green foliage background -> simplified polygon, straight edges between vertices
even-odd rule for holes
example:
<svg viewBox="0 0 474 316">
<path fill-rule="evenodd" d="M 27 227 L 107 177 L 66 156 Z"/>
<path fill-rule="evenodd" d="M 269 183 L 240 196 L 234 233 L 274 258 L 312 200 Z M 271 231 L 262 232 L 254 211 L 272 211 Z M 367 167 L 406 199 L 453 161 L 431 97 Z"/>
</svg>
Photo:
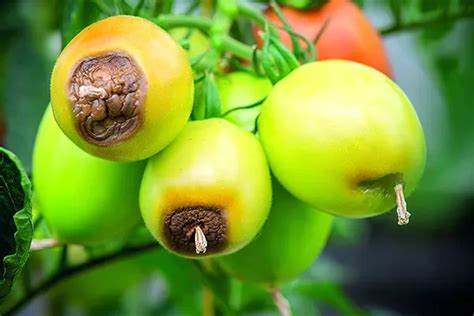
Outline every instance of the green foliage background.
<svg viewBox="0 0 474 316">
<path fill-rule="evenodd" d="M 418 189 L 407 201 L 413 216 L 409 226 L 401 229 L 395 225 L 395 215 L 391 214 L 364 221 L 338 219 L 328 249 L 354 245 L 369 237 L 374 227 L 390 235 L 395 235 L 407 241 L 430 240 L 456 231 L 458 225 L 471 215 L 474 193 L 474 41 L 473 1 L 417 0 L 358 0 L 369 16 L 385 34 L 385 41 L 394 70 L 396 80 L 409 96 L 418 112 L 426 133 L 428 148 L 428 159 L 425 175 Z M 31 171 L 31 159 L 34 139 L 40 119 L 49 100 L 49 78 L 54 61 L 64 44 L 84 26 L 100 18 L 101 14 L 96 0 L 19 0 L 0 2 L 0 117 L 4 118 L 7 128 L 5 146 L 17 154 L 27 170 Z M 104 299 L 106 310 L 89 300 L 86 306 L 90 313 L 134 315 L 158 314 L 163 315 L 198 315 L 201 311 L 203 282 L 221 294 L 216 300 L 225 301 L 230 307 L 253 315 L 264 311 L 275 312 L 271 300 L 263 289 L 231 280 L 226 284 L 219 284 L 190 262 L 162 252 L 152 252 L 124 262 L 110 264 L 109 269 L 117 269 L 117 274 L 138 265 L 143 273 L 132 278 L 125 288 L 113 282 L 121 291 Z M 321 306 L 330 306 L 345 315 L 354 315 L 362 313 L 340 289 L 350 274 L 350 268 L 328 256 L 323 256 L 310 271 L 283 289 L 293 306 L 296 315 L 318 315 Z M 82 303 L 77 300 L 79 285 L 71 280 L 72 284 L 63 283 L 48 297 L 53 312 L 74 312 Z M 29 268 L 41 267 L 37 277 L 54 270 L 61 255 L 58 249 L 32 256 Z M 138 2 L 130 0 L 130 8 L 123 5 L 123 1 L 101 1 L 112 12 L 125 12 Z M 27 276 L 23 275 L 9 300 L 14 301 L 23 292 L 19 285 Z M 430 22 L 434 17 L 455 16 L 435 23 Z M 0 311 L 11 302 L 0 302 Z M 147 0 L 145 6 L 153 6 L 155 2 Z M 89 279 L 97 281 L 99 273 Z M 427 22 L 423 25 L 416 25 L 417 21 Z M 87 275 L 83 282 L 87 288 Z"/>
</svg>

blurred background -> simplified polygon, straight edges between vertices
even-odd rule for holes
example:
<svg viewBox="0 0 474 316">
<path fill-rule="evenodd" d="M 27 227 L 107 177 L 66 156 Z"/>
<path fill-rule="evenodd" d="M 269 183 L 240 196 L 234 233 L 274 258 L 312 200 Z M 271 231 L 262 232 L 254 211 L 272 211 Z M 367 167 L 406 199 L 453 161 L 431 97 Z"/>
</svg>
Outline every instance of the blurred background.
<svg viewBox="0 0 474 316">
<path fill-rule="evenodd" d="M 425 131 L 428 149 L 427 164 L 423 180 L 407 202 L 412 215 L 409 226 L 398 227 L 395 212 L 367 220 L 337 219 L 329 244 L 323 255 L 308 272 L 283 289 L 291 302 L 301 307 L 306 315 L 334 315 L 354 313 L 356 306 L 374 315 L 472 315 L 474 310 L 474 21 L 472 15 L 400 31 L 386 32 L 384 39 L 396 81 L 410 98 L 417 111 Z M 49 82 L 51 69 L 62 47 L 62 40 L 70 22 L 87 24 L 92 21 L 77 21 L 73 17 L 78 1 L 42 0 L 3 0 L 0 6 L 0 143 L 17 154 L 27 169 L 31 171 L 31 159 L 35 135 L 41 117 L 49 101 Z M 97 315 L 140 315 L 151 313 L 158 315 L 191 315 L 199 313 L 199 291 L 192 291 L 200 281 L 193 272 L 194 267 L 186 261 L 155 252 L 143 258 L 143 267 L 134 263 L 133 271 L 141 275 L 126 281 L 126 291 L 118 291 L 108 307 L 101 306 Z M 23 311 L 20 315 L 34 315 L 46 313 L 81 315 L 75 306 L 96 304 L 76 292 L 68 298 L 70 303 L 62 307 L 68 286 L 65 282 L 56 289 L 56 295 L 43 296 Z M 411 20 L 438 15 L 464 1 L 424 0 L 406 1 L 398 5 Z M 393 0 L 366 0 L 357 2 L 380 30 L 393 24 Z M 243 291 L 250 296 L 248 314 L 272 315 L 271 303 L 253 302 L 259 290 L 250 288 Z M 129 275 L 126 261 L 109 266 L 110 276 Z M 98 288 L 104 273 L 88 276 Z M 85 1 L 84 10 L 98 10 L 91 1 Z M 33 258 L 31 264 L 51 258 L 52 252 L 41 258 Z M 157 256 L 158 267 L 150 267 L 150 256 Z M 317 288 L 304 287 L 312 282 L 324 285 Z M 78 293 L 86 293 L 88 284 L 84 282 L 84 288 Z M 338 306 L 339 312 L 330 307 Z"/>
</svg>

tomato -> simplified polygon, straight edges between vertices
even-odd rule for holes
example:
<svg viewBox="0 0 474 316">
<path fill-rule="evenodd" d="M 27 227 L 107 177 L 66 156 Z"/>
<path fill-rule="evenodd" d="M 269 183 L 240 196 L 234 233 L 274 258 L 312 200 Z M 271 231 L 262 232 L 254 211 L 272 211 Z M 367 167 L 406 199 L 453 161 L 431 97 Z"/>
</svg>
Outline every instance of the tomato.
<svg viewBox="0 0 474 316">
<path fill-rule="evenodd" d="M 128 290 L 132 289 L 149 277 L 151 273 L 157 269 L 157 264 L 163 255 L 159 250 L 154 250 L 148 253 L 144 253 L 114 261 L 106 265 L 102 265 L 79 274 L 65 280 L 52 290 L 50 294 L 51 299 L 81 308 L 87 314 L 94 315 L 114 307 L 126 296 Z M 87 254 L 84 249 L 73 246 L 69 248 L 72 265 L 87 259 Z"/>
<path fill-rule="evenodd" d="M 321 36 L 315 46 L 318 60 L 337 59 L 343 59 L 358 62 L 372 67 L 382 72 L 388 76 L 392 76 L 389 60 L 383 44 L 382 38 L 376 29 L 365 15 L 355 4 L 348 0 L 331 0 L 326 4 L 319 8 L 312 9 L 307 11 L 302 11 L 289 7 L 282 7 L 282 12 L 295 32 L 299 33 L 311 41 L 314 41 L 325 24 L 328 23 Z M 279 18 L 270 7 L 264 13 L 270 22 L 281 25 Z M 284 31 L 279 31 L 282 41 L 286 46 L 291 47 L 291 37 Z M 262 41 L 260 37 L 256 35 L 255 37 L 260 46 Z"/>
<path fill-rule="evenodd" d="M 420 179 L 425 165 L 426 149 L 422 127 L 410 101 L 399 87 L 387 77 L 374 69 L 358 63 L 340 60 L 311 62 L 298 68 L 276 84 L 263 105 L 258 123 L 260 139 L 264 147 L 273 173 L 288 191 L 319 210 L 337 215 L 351 217 L 368 217 L 390 210 L 396 203 L 394 188 L 397 184 L 402 184 L 407 195 L 412 192 Z"/>
<path fill-rule="evenodd" d="M 51 101 L 55 118 L 63 132 L 77 145 L 92 155 L 111 160 L 133 161 L 147 158 L 161 150 L 173 140 L 188 120 L 193 105 L 194 87 L 192 71 L 184 50 L 163 30 L 146 19 L 129 16 L 114 16 L 95 23 L 81 31 L 64 49 L 57 60 L 53 70 L 51 81 Z"/>
<path fill-rule="evenodd" d="M 270 287 L 275 287 L 295 277 L 306 270 L 317 258 L 326 244 L 327 239 L 331 230 L 332 216 L 318 211 L 297 199 L 286 191 L 277 181 L 273 181 L 273 200 L 270 214 L 260 233 L 248 246 L 233 254 L 216 259 L 228 273 L 241 280 L 258 283 Z"/>
<path fill-rule="evenodd" d="M 191 58 L 195 58 L 201 55 L 211 48 L 211 43 L 209 38 L 200 31 L 196 29 L 192 29 L 190 30 L 186 28 L 172 28 L 169 33 L 175 40 L 180 41 L 185 38 L 187 38 L 189 45 L 189 50 L 187 50 L 187 55 Z"/>
<path fill-rule="evenodd" d="M 122 236 L 127 233 L 141 221 L 140 216 L 138 196 L 141 179 L 146 162 L 123 163 L 105 160 L 92 156 L 80 149 L 64 135 L 58 126 L 49 107 L 41 122 L 35 144 L 33 159 L 33 182 L 35 193 L 35 204 L 51 229 L 55 238 L 65 243 L 85 245 L 91 245 L 106 242 Z"/>
<path fill-rule="evenodd" d="M 164 150 L 150 159 L 145 170 L 140 191 L 140 205 L 144 222 L 156 239 L 167 249 L 181 256 L 192 257 L 217 256 L 234 252 L 246 245 L 254 238 L 266 220 L 271 204 L 271 183 L 269 170 L 263 149 L 254 135 L 220 118 L 202 120 L 189 122 L 177 138 Z"/>
<path fill-rule="evenodd" d="M 221 104 L 221 113 L 229 113 L 224 118 L 249 131 L 255 130 L 256 119 L 261 110 L 261 104 L 251 108 L 237 110 L 230 112 L 230 110 L 255 104 L 264 99 L 269 93 L 272 86 L 270 81 L 264 77 L 258 77 L 253 74 L 245 72 L 235 72 L 225 75 L 216 77 L 216 83 L 219 91 Z"/>
</svg>

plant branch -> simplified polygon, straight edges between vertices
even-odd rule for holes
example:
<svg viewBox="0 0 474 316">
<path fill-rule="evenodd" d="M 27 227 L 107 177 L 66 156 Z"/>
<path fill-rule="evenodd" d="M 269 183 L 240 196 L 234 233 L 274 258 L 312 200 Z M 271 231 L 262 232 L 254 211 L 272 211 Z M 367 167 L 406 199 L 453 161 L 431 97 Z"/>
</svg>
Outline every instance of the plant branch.
<svg viewBox="0 0 474 316">
<path fill-rule="evenodd" d="M 185 27 L 196 28 L 210 36 L 212 32 L 213 21 L 208 18 L 186 15 L 161 15 L 158 17 L 150 20 L 165 29 L 170 29 L 180 27 Z M 222 48 L 232 53 L 238 57 L 251 60 L 253 56 L 253 48 L 235 39 L 228 35 L 223 35 L 220 37 Z"/>
<path fill-rule="evenodd" d="M 31 289 L 29 295 L 25 296 L 3 314 L 4 316 L 13 315 L 15 314 L 35 298 L 48 290 L 60 282 L 89 269 L 110 263 L 115 260 L 122 259 L 159 248 L 159 244 L 154 242 L 144 245 L 125 248 L 120 251 L 92 259 L 84 263 L 66 268 L 51 276 L 35 287 Z"/>
<path fill-rule="evenodd" d="M 427 19 L 418 21 L 414 21 L 406 23 L 399 24 L 395 23 L 394 25 L 383 28 L 379 30 L 381 34 L 385 36 L 400 32 L 408 31 L 413 30 L 444 24 L 457 21 L 462 19 L 474 17 L 474 10 L 465 10 L 467 11 L 459 12 L 454 14 L 446 15 L 445 14 Z"/>
<path fill-rule="evenodd" d="M 283 296 L 278 288 L 271 288 L 270 291 L 271 294 L 275 304 L 278 308 L 279 312 L 281 316 L 292 316 L 291 308 L 290 307 L 289 303 Z"/>
<path fill-rule="evenodd" d="M 37 251 L 56 247 L 60 245 L 59 241 L 55 239 L 34 239 L 36 240 L 32 240 L 31 244 L 30 251 Z"/>
</svg>

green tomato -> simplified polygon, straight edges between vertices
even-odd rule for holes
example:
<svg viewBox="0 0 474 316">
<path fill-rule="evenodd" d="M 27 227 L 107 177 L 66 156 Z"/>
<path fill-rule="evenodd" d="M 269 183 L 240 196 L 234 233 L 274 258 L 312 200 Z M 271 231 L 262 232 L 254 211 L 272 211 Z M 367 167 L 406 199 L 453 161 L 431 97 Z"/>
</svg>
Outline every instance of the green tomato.
<svg viewBox="0 0 474 316">
<path fill-rule="evenodd" d="M 157 262 L 160 262 L 160 250 L 153 250 L 153 251 L 116 261 L 110 263 L 84 272 L 66 280 L 53 289 L 51 293 L 51 299 L 71 305 L 77 305 L 90 312 L 104 310 L 117 305 L 129 289 L 135 286 L 146 279 L 151 273 L 157 269 Z M 71 247 L 70 252 L 71 262 L 75 261 L 80 262 L 87 258 L 87 254 L 82 247 Z"/>
<path fill-rule="evenodd" d="M 189 44 L 189 49 L 186 51 L 189 58 L 195 58 L 201 55 L 211 48 L 210 39 L 200 31 L 196 29 L 180 28 L 172 28 L 169 33 L 178 42 L 186 38 Z"/>
<path fill-rule="evenodd" d="M 250 242 L 259 231 L 266 219 L 271 205 L 271 183 L 269 170 L 263 150 L 254 135 L 222 119 L 215 118 L 199 121 L 189 122 L 179 136 L 162 152 L 150 159 L 145 171 L 140 192 L 140 206 L 145 224 L 158 241 L 167 249 L 180 255 L 190 257 L 200 257 L 227 254 L 238 250 Z"/>
<path fill-rule="evenodd" d="M 94 156 L 116 161 L 134 161 L 148 158 L 164 148 L 172 141 L 184 126 L 189 118 L 193 106 L 194 86 L 192 70 L 184 50 L 160 27 L 146 19 L 134 16 L 116 15 L 96 22 L 85 28 L 71 40 L 58 57 L 51 75 L 51 102 L 55 118 L 63 132 L 78 146 Z"/>
<path fill-rule="evenodd" d="M 219 91 L 221 102 L 221 113 L 225 113 L 231 110 L 241 107 L 245 107 L 256 103 L 262 100 L 269 94 L 272 87 L 271 82 L 266 77 L 258 77 L 252 74 L 244 72 L 234 72 L 227 75 L 216 77 L 216 83 Z M 259 114 L 262 106 L 260 105 L 246 109 L 235 110 L 224 116 L 225 119 L 249 131 L 255 130 L 256 119 Z"/>
<path fill-rule="evenodd" d="M 413 191 L 423 172 L 426 153 L 423 131 L 415 111 L 407 97 L 397 85 L 383 74 L 367 66 L 353 62 L 338 60 L 330 60 L 311 63 L 301 66 L 276 84 L 263 106 L 259 122 L 260 139 L 266 152 L 272 171 L 285 188 L 300 199 L 320 210 L 337 215 L 357 218 L 373 216 L 389 210 L 396 204 L 394 187 L 402 183 L 406 196 Z"/>
<path fill-rule="evenodd" d="M 140 222 L 140 216 L 138 200 L 139 186 L 146 162 L 124 163 L 113 162 L 94 157 L 81 150 L 63 134 L 54 119 L 49 106 L 40 125 L 34 149 L 33 164 L 33 180 L 36 205 L 48 224 L 56 238 L 65 243 L 82 244 L 88 245 L 107 241 L 123 235 Z"/>
<path fill-rule="evenodd" d="M 269 216 L 260 233 L 249 245 L 237 252 L 217 259 L 226 272 L 241 280 L 258 283 L 270 287 L 275 287 L 297 276 L 309 268 L 319 255 L 326 244 L 327 239 L 331 230 L 332 216 L 318 211 L 306 204 L 298 200 L 284 189 L 277 181 L 273 181 L 273 204 Z"/>
</svg>

